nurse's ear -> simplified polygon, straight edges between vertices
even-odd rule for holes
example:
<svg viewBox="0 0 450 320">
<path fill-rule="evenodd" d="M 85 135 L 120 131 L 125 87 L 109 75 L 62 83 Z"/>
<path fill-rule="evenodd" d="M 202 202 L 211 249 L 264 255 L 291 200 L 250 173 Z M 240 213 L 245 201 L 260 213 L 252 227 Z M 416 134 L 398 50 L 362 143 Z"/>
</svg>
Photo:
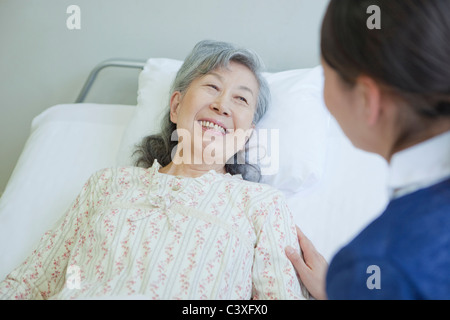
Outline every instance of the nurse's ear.
<svg viewBox="0 0 450 320">
<path fill-rule="evenodd" d="M 364 102 L 364 116 L 366 123 L 370 126 L 376 125 L 382 115 L 383 111 L 382 99 L 381 94 L 381 87 L 374 79 L 367 76 L 359 76 L 356 81 L 358 85 L 362 91 Z"/>
<path fill-rule="evenodd" d="M 177 91 L 175 91 L 172 95 L 170 101 L 170 120 L 174 123 L 176 124 L 177 122 L 179 109 L 182 97 L 182 96 L 181 92 Z"/>
</svg>

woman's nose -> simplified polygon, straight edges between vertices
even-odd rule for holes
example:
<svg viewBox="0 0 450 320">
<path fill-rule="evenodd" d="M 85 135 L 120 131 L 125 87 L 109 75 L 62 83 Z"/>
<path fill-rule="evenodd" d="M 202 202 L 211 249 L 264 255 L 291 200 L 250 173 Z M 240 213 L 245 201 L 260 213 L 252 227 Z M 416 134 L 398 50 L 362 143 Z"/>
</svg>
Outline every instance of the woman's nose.
<svg viewBox="0 0 450 320">
<path fill-rule="evenodd" d="M 211 109 L 216 112 L 220 114 L 226 116 L 230 116 L 231 114 L 231 112 L 227 106 L 220 100 L 213 102 L 210 106 Z"/>
</svg>

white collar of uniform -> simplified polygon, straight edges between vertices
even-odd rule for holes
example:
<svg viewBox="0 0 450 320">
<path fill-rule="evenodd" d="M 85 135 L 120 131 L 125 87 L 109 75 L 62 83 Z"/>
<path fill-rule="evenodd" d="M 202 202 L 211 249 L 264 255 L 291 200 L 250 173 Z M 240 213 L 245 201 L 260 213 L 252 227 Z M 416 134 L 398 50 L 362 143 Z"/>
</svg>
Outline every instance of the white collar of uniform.
<svg viewBox="0 0 450 320">
<path fill-rule="evenodd" d="M 450 130 L 444 133 L 418 144 L 394 154 L 389 167 L 389 178 L 388 183 L 391 199 L 396 198 L 433 185 L 450 177 Z"/>
</svg>

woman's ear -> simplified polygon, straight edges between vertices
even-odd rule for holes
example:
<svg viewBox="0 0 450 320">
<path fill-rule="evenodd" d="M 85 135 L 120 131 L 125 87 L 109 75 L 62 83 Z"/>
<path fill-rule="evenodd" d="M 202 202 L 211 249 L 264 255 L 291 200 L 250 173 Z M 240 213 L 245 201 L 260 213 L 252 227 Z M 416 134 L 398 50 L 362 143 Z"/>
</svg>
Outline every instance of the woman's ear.
<svg viewBox="0 0 450 320">
<path fill-rule="evenodd" d="M 382 111 L 383 111 L 381 103 L 381 89 L 378 83 L 373 79 L 369 77 L 365 76 L 361 76 L 356 80 L 360 86 L 362 90 L 364 101 L 364 116 L 366 123 L 370 126 L 374 126 L 379 121 Z"/>
<path fill-rule="evenodd" d="M 170 101 L 170 120 L 174 123 L 176 124 L 177 122 L 179 108 L 181 100 L 181 94 L 179 91 L 175 91 L 172 95 Z"/>
</svg>

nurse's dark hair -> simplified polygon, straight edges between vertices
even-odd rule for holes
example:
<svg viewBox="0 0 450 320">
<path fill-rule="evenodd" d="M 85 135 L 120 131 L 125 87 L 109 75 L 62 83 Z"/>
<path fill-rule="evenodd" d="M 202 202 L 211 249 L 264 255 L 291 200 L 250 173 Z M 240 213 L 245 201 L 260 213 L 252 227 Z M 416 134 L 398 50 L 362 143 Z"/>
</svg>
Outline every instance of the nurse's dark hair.
<svg viewBox="0 0 450 320">
<path fill-rule="evenodd" d="M 175 92 L 179 91 L 183 94 L 187 91 L 191 83 L 198 78 L 202 77 L 218 68 L 227 68 L 231 62 L 235 62 L 244 65 L 254 74 L 259 86 L 256 109 L 253 119 L 253 123 L 257 124 L 267 111 L 271 101 L 271 95 L 268 83 L 262 73 L 264 70 L 264 64 L 258 55 L 254 52 L 248 49 L 238 47 L 230 43 L 211 40 L 205 40 L 197 43 L 180 68 L 172 84 L 169 97 Z M 136 166 L 145 167 L 151 167 L 155 159 L 163 167 L 170 163 L 178 145 L 178 138 L 176 135 L 176 124 L 171 121 L 170 116 L 170 109 L 168 104 L 167 110 L 162 123 L 160 133 L 145 137 L 132 156 L 137 157 Z M 233 175 L 237 174 L 241 174 L 244 180 L 259 182 L 261 178 L 261 173 L 259 165 L 249 160 L 248 141 L 245 150 L 234 155 L 225 165 L 225 171 Z"/>
<path fill-rule="evenodd" d="M 363 75 L 371 77 L 396 96 L 405 102 L 420 114 L 428 118 L 450 117 L 450 17 L 450 0 L 331 0 L 323 20 L 321 32 L 321 52 L 323 60 L 340 75 L 344 82 L 353 87 L 358 76 Z M 372 5 L 380 7 L 380 29 L 368 27 L 367 22 L 373 13 L 367 9 Z"/>
</svg>

